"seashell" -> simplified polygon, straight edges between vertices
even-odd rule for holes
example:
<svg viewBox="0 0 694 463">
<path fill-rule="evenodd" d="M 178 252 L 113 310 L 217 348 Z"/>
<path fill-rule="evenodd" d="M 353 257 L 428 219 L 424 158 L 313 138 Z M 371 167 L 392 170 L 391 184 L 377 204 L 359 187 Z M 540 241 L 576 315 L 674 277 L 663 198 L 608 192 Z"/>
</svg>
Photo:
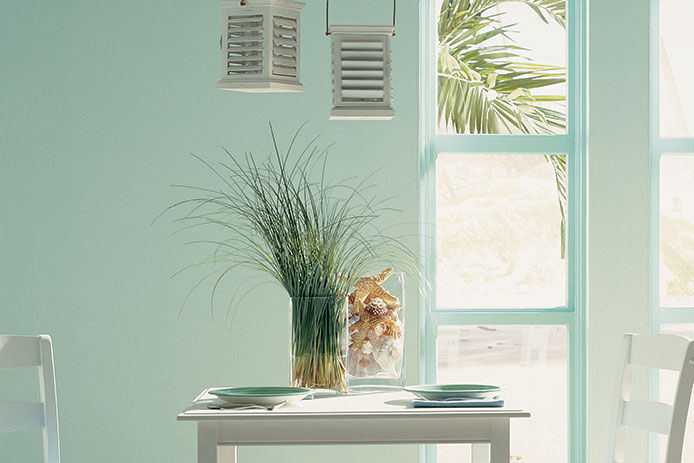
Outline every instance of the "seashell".
<svg viewBox="0 0 694 463">
<path fill-rule="evenodd" d="M 367 298 L 372 299 L 370 298 L 378 297 L 384 300 L 388 303 L 395 303 L 399 300 L 380 285 L 389 278 L 395 268 L 389 267 L 379 274 L 377 275 L 366 276 L 358 279 L 354 284 L 355 289 L 354 293 L 354 299 L 355 311 L 359 312 L 364 308 Z"/>
<path fill-rule="evenodd" d="M 390 304 L 387 305 L 387 309 L 397 314 L 397 312 L 403 307 L 397 302 Z"/>
<path fill-rule="evenodd" d="M 380 324 L 383 326 L 383 334 L 396 339 L 402 337 L 402 330 L 401 325 L 396 321 L 389 319 Z"/>
<path fill-rule="evenodd" d="M 371 362 L 370 358 L 367 356 L 363 356 L 359 359 L 358 363 L 362 368 L 366 368 L 370 366 Z"/>
<path fill-rule="evenodd" d="M 395 340 L 392 346 L 390 351 L 390 355 L 391 359 L 395 362 L 399 362 L 403 356 L 404 344 L 402 338 Z"/>
<path fill-rule="evenodd" d="M 348 322 L 350 327 L 356 323 L 360 320 L 360 318 L 359 314 L 352 314 L 354 315 L 350 315 Z"/>
<path fill-rule="evenodd" d="M 380 346 L 378 350 L 373 353 L 374 358 L 384 372 L 391 376 L 395 374 L 395 369 L 397 361 L 394 360 L 391 355 L 391 351 L 393 346 L 393 342 L 392 338 L 385 337 L 383 342 Z"/>
<path fill-rule="evenodd" d="M 387 306 L 384 300 L 377 297 L 372 299 L 368 303 L 364 308 L 365 311 L 375 316 L 381 316 L 385 315 L 388 311 Z"/>
<path fill-rule="evenodd" d="M 369 372 L 374 361 L 372 354 L 365 354 L 362 350 L 350 347 L 349 352 L 349 374 L 354 377 L 363 377 L 369 375 Z"/>
<path fill-rule="evenodd" d="M 372 352 L 375 352 L 381 349 L 381 347 L 384 341 L 384 337 L 379 332 L 379 336 L 375 336 L 375 331 L 371 331 L 374 335 L 369 341 L 371 345 Z"/>
</svg>

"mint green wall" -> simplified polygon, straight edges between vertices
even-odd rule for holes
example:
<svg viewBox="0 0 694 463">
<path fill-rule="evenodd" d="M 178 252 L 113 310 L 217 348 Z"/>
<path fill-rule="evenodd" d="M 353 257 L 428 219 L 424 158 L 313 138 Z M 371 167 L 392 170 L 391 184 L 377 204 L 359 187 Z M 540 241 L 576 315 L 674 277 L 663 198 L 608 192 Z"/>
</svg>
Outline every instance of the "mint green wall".
<svg viewBox="0 0 694 463">
<path fill-rule="evenodd" d="M 49 333 L 54 337 L 60 411 L 63 460 L 77 462 L 193 462 L 195 457 L 194 426 L 173 421 L 177 412 L 205 385 L 280 383 L 288 376 L 286 299 L 279 289 L 259 291 L 244 307 L 231 330 L 210 321 L 205 293 L 194 299 L 179 319 L 176 308 L 195 277 L 169 281 L 168 276 L 200 254 L 175 242 L 162 242 L 174 227 L 165 220 L 150 226 L 152 218 L 179 195 L 167 186 L 176 182 L 205 183 L 210 178 L 185 155 L 191 151 L 213 158 L 220 152 L 219 145 L 262 152 L 267 148 L 267 120 L 272 120 L 284 138 L 303 120 L 310 120 L 309 131 L 337 144 L 333 150 L 334 172 L 357 176 L 377 167 L 394 167 L 383 177 L 408 223 L 417 221 L 417 2 L 400 2 L 398 36 L 393 42 L 396 118 L 391 122 L 327 122 L 330 100 L 329 42 L 323 35 L 324 2 L 310 0 L 303 13 L 303 82 L 308 91 L 301 94 L 247 95 L 213 90 L 218 76 L 219 9 L 216 2 L 92 2 L 73 0 L 51 2 L 3 0 L 0 4 L 0 289 L 0 333 Z M 589 318 L 589 461 L 601 461 L 604 455 L 609 403 L 619 336 L 625 331 L 648 331 L 648 1 L 595 0 L 590 3 Z M 389 2 L 351 2 L 333 2 L 335 23 L 388 22 Z M 334 448 L 329 457 L 333 462 L 352 461 L 354 452 L 365 461 L 417 461 L 416 446 L 402 447 Z M 0 460 L 41 462 L 38 432 L 0 436 Z M 326 448 L 241 449 L 241 461 L 322 461 L 328 456 Z M 417 382 L 416 293 L 411 293 L 408 316 L 408 381 Z M 8 389 L 8 378 L 0 378 L 0 397 L 20 400 L 37 395 L 37 387 Z M 9 376 L 25 386 L 32 377 L 20 371 Z"/>
<path fill-rule="evenodd" d="M 589 170 L 588 265 L 589 280 L 588 291 L 589 318 L 588 323 L 589 342 L 588 347 L 589 443 L 588 462 L 606 461 L 607 433 L 620 337 L 625 332 L 648 333 L 649 275 L 648 269 L 649 243 L 649 58 L 649 0 L 595 0 L 590 2 L 589 65 Z M 629 447 L 635 462 L 648 461 L 644 438 Z"/>
<path fill-rule="evenodd" d="M 271 120 L 285 140 L 303 120 L 311 121 L 307 133 L 322 133 L 325 143 L 337 141 L 332 153 L 333 174 L 364 175 L 382 166 L 384 191 L 396 197 L 416 247 L 417 193 L 418 8 L 415 2 L 401 2 L 398 13 L 398 35 L 393 41 L 396 118 L 391 122 L 328 122 L 331 97 L 329 40 L 324 36 L 324 2 L 310 0 L 303 13 L 303 94 L 249 95 L 216 91 L 221 15 L 216 1 L 120 2 L 0 0 L 0 110 L 0 333 L 50 333 L 54 341 L 63 460 L 67 462 L 195 462 L 195 429 L 192 424 L 175 422 L 176 413 L 206 385 L 284 384 L 288 377 L 287 301 L 281 290 L 263 288 L 247 301 L 231 330 L 210 320 L 207 293 L 193 299 L 180 319 L 176 310 L 196 276 L 170 281 L 168 276 L 201 255 L 202 250 L 183 248 L 179 241 L 163 243 L 175 227 L 166 220 L 149 225 L 158 212 L 181 195 L 168 186 L 173 183 L 207 183 L 213 179 L 186 154 L 192 151 L 214 160 L 221 152 L 219 145 L 264 153 L 269 150 L 267 122 Z M 333 2 L 335 23 L 389 23 L 390 3 Z M 332 462 L 354 461 L 354 453 L 364 461 L 417 461 L 417 448 L 403 447 L 333 448 Z M 0 461 L 41 462 L 39 432 L 0 436 Z M 241 449 L 241 461 L 323 461 L 328 454 L 325 448 Z M 417 296 L 413 290 L 408 298 L 408 365 L 410 382 L 418 381 Z M 9 378 L 0 379 L 0 400 L 33 398 L 38 388 L 9 388 Z M 20 372 L 11 377 L 26 385 L 31 377 Z"/>
</svg>

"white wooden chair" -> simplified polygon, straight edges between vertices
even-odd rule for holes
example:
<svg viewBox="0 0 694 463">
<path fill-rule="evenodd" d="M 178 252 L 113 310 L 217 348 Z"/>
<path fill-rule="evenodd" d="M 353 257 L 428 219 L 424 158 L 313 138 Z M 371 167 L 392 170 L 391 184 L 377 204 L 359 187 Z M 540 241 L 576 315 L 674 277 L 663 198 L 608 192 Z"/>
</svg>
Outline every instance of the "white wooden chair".
<svg viewBox="0 0 694 463">
<path fill-rule="evenodd" d="M 632 427 L 668 436 L 664 463 L 681 463 L 685 428 L 694 378 L 694 342 L 682 336 L 666 334 L 640 335 L 628 334 L 623 337 L 621 351 L 621 359 L 617 371 L 622 374 L 617 383 L 615 404 L 612 413 L 613 418 L 609 436 L 608 463 L 624 461 L 625 427 Z M 642 401 L 630 400 L 631 387 L 634 365 L 652 368 L 679 371 L 679 377 L 673 405 L 655 401 Z"/>
<path fill-rule="evenodd" d="M 0 335 L 0 369 L 38 367 L 40 386 L 41 402 L 28 402 L 24 403 L 10 402 L 0 402 L 0 433 L 43 428 L 44 458 L 45 463 L 59 463 L 60 459 L 57 407 L 53 358 L 51 337 L 47 335 L 33 336 L 16 336 Z"/>
</svg>

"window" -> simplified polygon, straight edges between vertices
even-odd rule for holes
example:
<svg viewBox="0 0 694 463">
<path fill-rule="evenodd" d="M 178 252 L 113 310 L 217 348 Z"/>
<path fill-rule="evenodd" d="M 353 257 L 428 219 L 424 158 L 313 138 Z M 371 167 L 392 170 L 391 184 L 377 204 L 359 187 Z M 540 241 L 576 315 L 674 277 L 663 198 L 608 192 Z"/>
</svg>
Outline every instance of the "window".
<svg viewBox="0 0 694 463">
<path fill-rule="evenodd" d="M 694 33 L 688 20 L 694 16 L 694 3 L 686 0 L 660 0 L 652 2 L 651 21 L 651 151 L 651 281 L 651 308 L 652 332 L 674 333 L 694 339 L 694 90 L 690 84 L 694 76 L 694 64 L 691 60 L 690 44 L 694 41 Z M 677 377 L 662 371 L 658 378 L 654 378 L 652 392 L 654 398 L 672 404 Z M 683 458 L 687 461 L 694 459 L 694 410 L 690 410 L 685 438 Z M 654 440 L 651 445 L 652 461 L 663 461 L 665 442 Z"/>
<path fill-rule="evenodd" d="M 448 308 L 475 308 L 560 307 L 567 305 L 567 262 L 562 253 L 562 223 L 555 172 L 546 155 L 530 154 L 479 154 L 439 153 L 436 162 L 436 182 L 437 306 Z"/>
<path fill-rule="evenodd" d="M 532 419 L 512 425 L 511 454 L 517 461 L 558 462 L 584 461 L 585 402 L 584 299 L 584 130 L 585 122 L 584 33 L 585 3 L 580 1 L 520 1 L 430 0 L 422 2 L 422 30 L 421 181 L 422 253 L 432 290 L 423 296 L 422 381 L 446 383 L 492 383 L 504 386 L 506 400 L 534 410 Z M 468 445 L 426 446 L 427 462 L 468 462 L 481 447 Z"/>
</svg>

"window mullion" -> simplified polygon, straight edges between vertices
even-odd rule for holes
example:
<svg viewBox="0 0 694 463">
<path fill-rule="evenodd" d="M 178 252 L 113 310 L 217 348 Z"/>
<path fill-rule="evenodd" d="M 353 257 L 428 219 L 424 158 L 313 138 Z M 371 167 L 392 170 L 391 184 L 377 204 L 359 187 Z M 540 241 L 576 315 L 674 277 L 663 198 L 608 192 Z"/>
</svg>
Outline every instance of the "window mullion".
<svg viewBox="0 0 694 463">
<path fill-rule="evenodd" d="M 694 138 L 656 138 L 652 144 L 652 149 L 653 153 L 690 153 L 694 152 Z"/>
<path fill-rule="evenodd" d="M 557 312 L 542 312 L 486 313 L 476 312 L 472 313 L 468 312 L 431 312 L 429 316 L 433 326 L 450 325 L 568 325 L 573 325 L 575 317 L 572 312 Z"/>
<path fill-rule="evenodd" d="M 569 154 L 572 150 L 572 139 L 567 135 L 433 135 L 431 142 L 431 152 L 434 156 L 439 153 L 445 152 L 466 154 L 467 153 L 527 153 L 550 154 L 558 153 Z"/>
</svg>

